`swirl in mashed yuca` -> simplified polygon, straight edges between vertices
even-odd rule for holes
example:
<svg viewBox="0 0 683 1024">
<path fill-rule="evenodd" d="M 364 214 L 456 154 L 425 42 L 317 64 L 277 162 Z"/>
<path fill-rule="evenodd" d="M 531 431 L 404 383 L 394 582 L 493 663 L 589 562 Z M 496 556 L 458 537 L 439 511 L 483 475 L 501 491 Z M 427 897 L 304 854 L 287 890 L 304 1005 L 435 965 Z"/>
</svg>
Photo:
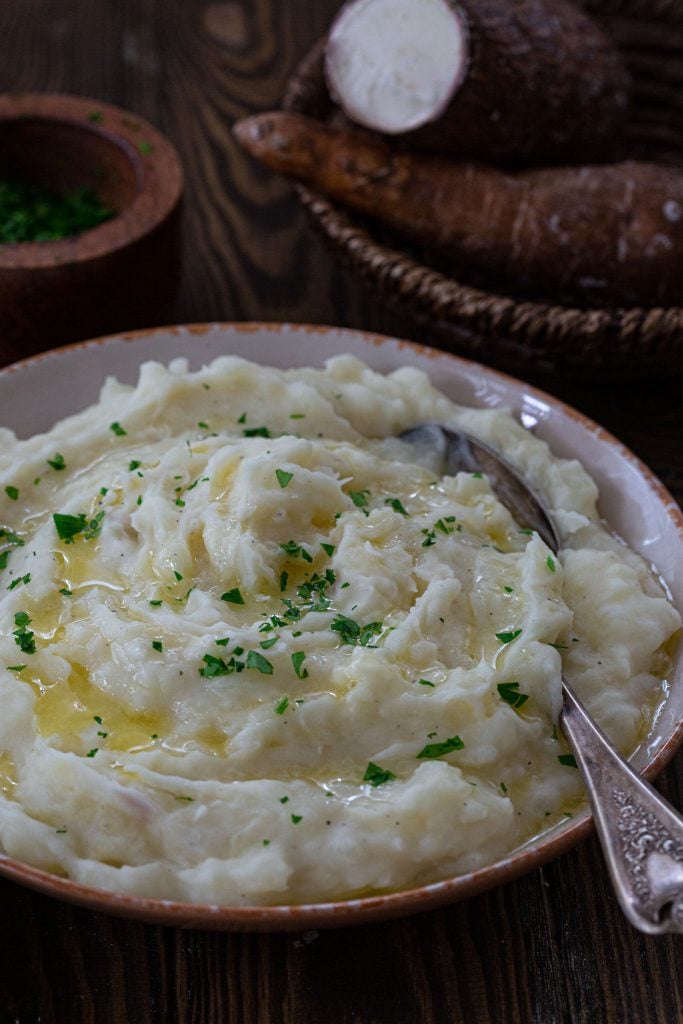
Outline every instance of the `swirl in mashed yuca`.
<svg viewBox="0 0 683 1024">
<path fill-rule="evenodd" d="M 347 355 L 323 368 L 280 371 L 226 356 L 195 373 L 184 362 L 144 364 L 136 388 L 108 380 L 98 404 L 27 441 L 3 430 L 0 460 L 0 847 L 8 856 L 91 885 L 133 894 L 205 903 L 254 904 L 325 900 L 398 888 L 477 869 L 570 814 L 582 800 L 581 780 L 555 723 L 561 705 L 560 666 L 621 751 L 630 751 L 645 735 L 667 671 L 666 645 L 680 621 L 644 562 L 603 530 L 595 511 L 596 487 L 577 462 L 560 460 L 503 412 L 457 408 L 413 368 L 381 376 Z M 556 558 L 537 536 L 520 529 L 480 474 L 436 478 L 395 435 L 425 419 L 461 425 L 505 452 L 547 499 L 563 537 L 563 552 Z"/>
</svg>

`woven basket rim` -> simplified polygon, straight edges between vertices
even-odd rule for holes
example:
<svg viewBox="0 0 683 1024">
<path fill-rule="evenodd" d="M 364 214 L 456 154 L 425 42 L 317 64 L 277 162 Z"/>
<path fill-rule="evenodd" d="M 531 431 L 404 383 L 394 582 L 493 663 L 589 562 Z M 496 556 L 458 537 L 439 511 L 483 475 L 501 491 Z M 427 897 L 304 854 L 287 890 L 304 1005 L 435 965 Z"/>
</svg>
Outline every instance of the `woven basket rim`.
<svg viewBox="0 0 683 1024">
<path fill-rule="evenodd" d="M 527 359 L 604 365 L 633 363 L 634 368 L 656 357 L 660 360 L 683 352 L 683 307 L 576 307 L 555 302 L 512 297 L 508 294 L 466 284 L 377 239 L 367 225 L 360 226 L 342 206 L 303 185 L 296 186 L 297 195 L 313 223 L 349 268 L 360 274 L 375 292 L 380 292 L 387 303 L 448 334 L 451 330 L 459 335 L 459 348 L 480 351 L 485 339 L 486 347 L 496 346 L 505 354 Z M 289 80 L 282 103 L 283 109 L 320 118 L 320 111 L 332 108 L 321 69 L 325 37 L 321 38 L 302 59 Z M 639 0 L 593 0 L 587 5 L 592 13 L 604 10 L 610 15 L 652 18 L 655 7 L 661 8 L 663 23 L 683 25 L 683 0 L 643 3 Z"/>
</svg>

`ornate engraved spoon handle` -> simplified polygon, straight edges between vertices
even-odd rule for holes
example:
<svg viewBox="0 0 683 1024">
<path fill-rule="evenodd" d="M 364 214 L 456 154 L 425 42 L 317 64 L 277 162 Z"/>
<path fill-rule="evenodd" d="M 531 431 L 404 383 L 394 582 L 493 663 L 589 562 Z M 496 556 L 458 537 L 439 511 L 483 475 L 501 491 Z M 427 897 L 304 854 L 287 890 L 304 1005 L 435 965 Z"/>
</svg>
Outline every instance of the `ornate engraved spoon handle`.
<svg viewBox="0 0 683 1024">
<path fill-rule="evenodd" d="M 617 897 L 626 916 L 635 927 L 649 934 L 683 933 L 683 819 L 652 786 L 640 777 L 614 749 L 564 679 L 564 703 L 560 722 L 583 776 L 591 802 L 594 818 Z"/>
</svg>

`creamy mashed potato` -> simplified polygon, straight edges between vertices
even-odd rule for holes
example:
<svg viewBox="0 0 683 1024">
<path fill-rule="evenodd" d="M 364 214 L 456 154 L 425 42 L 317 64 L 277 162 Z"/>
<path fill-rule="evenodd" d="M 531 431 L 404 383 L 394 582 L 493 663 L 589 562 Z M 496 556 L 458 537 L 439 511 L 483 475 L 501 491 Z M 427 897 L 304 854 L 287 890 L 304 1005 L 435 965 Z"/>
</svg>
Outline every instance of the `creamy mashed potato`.
<svg viewBox="0 0 683 1024">
<path fill-rule="evenodd" d="M 557 727 L 561 664 L 586 704 L 623 752 L 632 749 L 646 733 L 667 669 L 666 644 L 680 622 L 644 562 L 603 530 L 595 511 L 596 487 L 577 462 L 561 460 L 502 411 L 458 409 L 413 368 L 381 377 L 352 357 L 340 356 L 321 369 L 275 370 L 227 356 L 192 374 L 183 362 L 144 365 L 136 388 L 109 380 L 98 404 L 25 442 L 0 432 L 0 847 L 7 855 L 84 883 L 133 894 L 206 903 L 251 904 L 326 900 L 408 886 L 477 869 L 570 814 L 582 800 L 582 784 Z M 479 475 L 436 478 L 395 435 L 426 419 L 462 426 L 504 451 L 546 498 L 563 536 L 563 551 L 555 558 L 538 536 L 522 531 Z"/>
</svg>

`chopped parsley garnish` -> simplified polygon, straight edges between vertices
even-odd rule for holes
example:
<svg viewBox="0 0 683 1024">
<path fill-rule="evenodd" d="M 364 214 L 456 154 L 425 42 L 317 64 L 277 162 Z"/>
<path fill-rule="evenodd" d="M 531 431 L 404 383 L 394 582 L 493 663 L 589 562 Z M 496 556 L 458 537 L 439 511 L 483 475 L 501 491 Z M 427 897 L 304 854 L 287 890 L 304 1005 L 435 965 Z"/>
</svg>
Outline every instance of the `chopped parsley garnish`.
<svg viewBox="0 0 683 1024">
<path fill-rule="evenodd" d="M 297 824 L 301 821 L 303 816 L 301 815 L 291 814 L 291 820 L 293 824 Z"/>
<path fill-rule="evenodd" d="M 504 782 L 500 782 L 499 786 L 503 794 L 507 794 L 508 788 Z"/>
<path fill-rule="evenodd" d="M 96 723 L 100 725 L 103 724 L 103 719 L 102 717 L 98 715 L 94 715 L 93 718 Z"/>
<path fill-rule="evenodd" d="M 66 543 L 72 543 L 77 535 L 82 534 L 84 540 L 90 540 L 98 536 L 101 530 L 101 524 L 105 514 L 103 510 L 89 520 L 84 513 L 74 515 L 59 513 L 52 515 L 58 537 Z"/>
<path fill-rule="evenodd" d="M 275 472 L 276 477 L 281 488 L 286 488 L 292 479 L 294 474 L 291 472 L 286 471 L 278 468 Z"/>
<path fill-rule="evenodd" d="M 204 430 L 209 430 L 209 428 L 208 424 L 204 421 L 199 421 L 197 425 L 199 429 Z"/>
<path fill-rule="evenodd" d="M 6 528 L 0 528 L 0 539 L 4 539 L 8 544 L 16 546 L 24 546 L 24 541 L 14 532 Z"/>
<path fill-rule="evenodd" d="M 31 622 L 31 617 L 26 611 L 21 611 L 14 614 L 15 624 L 18 628 L 13 631 L 15 642 L 22 652 L 26 654 L 35 654 L 36 648 L 34 636 L 34 632 L 26 628 Z"/>
<path fill-rule="evenodd" d="M 66 463 L 64 457 L 61 453 L 56 453 L 53 458 L 46 460 L 49 466 L 56 471 L 63 471 L 66 467 Z"/>
<path fill-rule="evenodd" d="M 522 630 L 521 628 L 516 630 L 504 631 L 495 634 L 496 638 L 503 644 L 509 644 L 521 635 Z"/>
<path fill-rule="evenodd" d="M 60 588 L 59 593 L 64 596 L 72 596 L 72 591 L 67 588 Z"/>
<path fill-rule="evenodd" d="M 127 431 L 123 429 L 118 421 L 115 421 L 110 424 L 109 429 L 118 437 L 127 436 Z"/>
<path fill-rule="evenodd" d="M 5 492 L 10 499 L 14 501 L 18 499 L 20 493 L 17 487 L 11 485 L 5 486 Z"/>
<path fill-rule="evenodd" d="M 174 576 L 177 582 L 178 581 L 182 581 L 184 577 L 176 570 L 174 570 Z"/>
<path fill-rule="evenodd" d="M 163 652 L 163 645 L 162 641 L 158 640 L 152 640 L 152 647 L 155 651 L 159 652 Z"/>
<path fill-rule="evenodd" d="M 280 549 L 293 558 L 300 557 L 305 561 L 309 563 L 313 563 L 313 557 L 309 551 L 301 545 L 292 540 L 279 545 Z"/>
<path fill-rule="evenodd" d="M 288 584 L 289 574 L 284 570 L 280 573 L 279 580 L 279 585 L 281 593 L 285 591 Z"/>
<path fill-rule="evenodd" d="M 274 708 L 274 713 L 278 715 L 283 715 L 289 705 L 289 698 L 286 696 L 279 700 L 276 704 Z"/>
<path fill-rule="evenodd" d="M 23 611 L 21 612 L 17 612 L 14 617 L 15 625 L 19 627 L 23 627 L 28 626 L 31 622 L 31 618 L 28 612 Z"/>
<path fill-rule="evenodd" d="M 230 638 L 228 637 L 223 637 L 225 638 L 220 638 L 215 641 L 216 645 L 221 646 L 226 646 L 230 643 Z"/>
<path fill-rule="evenodd" d="M 338 614 L 330 625 L 331 630 L 338 633 L 342 644 L 350 644 L 364 646 L 370 645 L 372 639 L 383 631 L 383 622 L 373 622 L 362 625 L 345 616 Z"/>
<path fill-rule="evenodd" d="M 369 489 L 364 489 L 360 491 L 350 491 L 349 496 L 356 507 L 359 508 L 367 515 L 368 497 L 370 493 Z"/>
<path fill-rule="evenodd" d="M 374 787 L 381 785 L 396 778 L 395 774 L 389 770 L 383 769 L 373 762 L 369 762 L 362 780 L 363 782 L 367 782 Z"/>
<path fill-rule="evenodd" d="M 273 666 L 271 662 L 258 652 L 252 650 L 247 653 L 246 666 L 249 669 L 255 669 L 263 674 L 270 675 L 273 673 Z"/>
<path fill-rule="evenodd" d="M 558 760 L 560 764 L 574 768 L 578 768 L 576 760 L 573 754 L 569 753 L 558 755 Z"/>
<path fill-rule="evenodd" d="M 279 798 L 279 803 L 283 804 L 287 803 L 289 801 L 289 797 L 285 795 L 285 796 Z"/>
<path fill-rule="evenodd" d="M 23 664 L 19 665 L 7 666 L 7 670 L 15 672 L 20 672 L 27 667 L 25 664 Z"/>
<path fill-rule="evenodd" d="M 266 650 L 272 647 L 278 642 L 279 638 L 278 636 L 274 636 L 260 642 L 259 645 L 262 649 Z"/>
<path fill-rule="evenodd" d="M 546 565 L 549 570 L 554 573 L 556 572 L 556 564 L 553 558 L 549 555 L 546 560 Z"/>
<path fill-rule="evenodd" d="M 247 438 L 256 437 L 271 438 L 272 434 L 268 428 L 264 426 L 252 428 L 247 428 L 243 430 L 243 436 Z M 237 422 L 244 422 L 242 419 Z"/>
<path fill-rule="evenodd" d="M 23 576 L 15 578 L 9 585 L 7 589 L 11 591 L 18 587 L 19 585 L 24 584 L 28 584 L 31 580 L 31 573 L 28 573 Z"/>
<path fill-rule="evenodd" d="M 221 596 L 221 600 L 231 604 L 244 605 L 244 599 L 239 588 L 236 587 L 225 593 Z"/>
<path fill-rule="evenodd" d="M 306 657 L 305 652 L 300 651 L 292 653 L 291 659 L 295 674 L 300 679 L 304 679 L 308 678 L 308 673 L 307 669 L 303 668 L 303 663 Z"/>
<path fill-rule="evenodd" d="M 238 417 L 237 422 L 240 424 L 244 424 L 246 421 L 247 415 L 246 417 L 246 412 L 244 412 Z"/>
<path fill-rule="evenodd" d="M 384 503 L 389 506 L 397 513 L 407 517 L 408 513 L 399 498 L 386 498 Z"/>
<path fill-rule="evenodd" d="M 520 683 L 515 681 L 502 683 L 497 685 L 498 692 L 501 699 L 515 709 L 517 709 L 524 705 L 529 698 L 529 694 L 520 693 L 519 690 Z"/>
<path fill-rule="evenodd" d="M 422 542 L 422 546 L 425 547 L 433 546 L 436 541 L 435 532 L 434 530 L 422 529 L 421 531 L 425 538 Z"/>
<path fill-rule="evenodd" d="M 9 551 L 5 551 L 0 554 L 0 571 L 7 567 L 9 555 Z"/>
<path fill-rule="evenodd" d="M 433 759 L 438 758 L 453 751 L 464 749 L 464 743 L 458 735 L 438 743 L 428 744 L 416 755 L 416 759 Z"/>
<path fill-rule="evenodd" d="M 149 605 L 153 607 L 157 607 L 162 605 L 163 601 L 159 599 L 149 600 Z"/>
<path fill-rule="evenodd" d="M 422 678 L 418 680 L 418 684 L 425 686 L 434 688 L 436 684 L 426 679 Z"/>
<path fill-rule="evenodd" d="M 503 588 L 504 592 L 509 594 L 514 592 L 514 588 L 508 586 L 504 586 Z"/>
<path fill-rule="evenodd" d="M 321 547 L 329 557 L 333 557 L 335 550 L 335 546 L 329 543 L 321 542 Z"/>
<path fill-rule="evenodd" d="M 203 657 L 204 664 L 199 670 L 199 674 L 205 678 L 213 678 L 225 675 L 228 675 L 243 671 L 245 666 L 244 662 L 236 660 L 234 656 L 227 662 L 223 659 L 206 653 Z"/>
<path fill-rule="evenodd" d="M 131 472 L 139 468 L 141 464 L 141 460 L 134 460 L 129 461 L 128 470 Z"/>
<path fill-rule="evenodd" d="M 89 758 L 94 758 L 99 748 L 93 748 L 85 755 Z"/>
</svg>

